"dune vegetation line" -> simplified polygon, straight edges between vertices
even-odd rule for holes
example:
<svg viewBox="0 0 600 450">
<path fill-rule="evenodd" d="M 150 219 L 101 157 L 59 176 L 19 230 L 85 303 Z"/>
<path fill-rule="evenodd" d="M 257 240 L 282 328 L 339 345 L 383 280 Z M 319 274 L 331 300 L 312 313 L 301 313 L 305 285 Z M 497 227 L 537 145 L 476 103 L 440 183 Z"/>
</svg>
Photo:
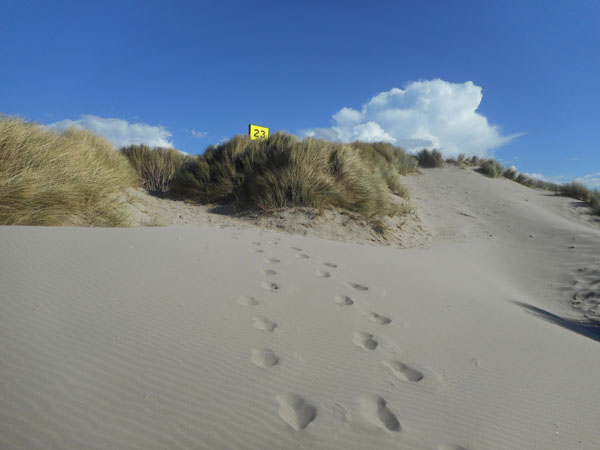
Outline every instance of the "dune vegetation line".
<svg viewBox="0 0 600 450">
<path fill-rule="evenodd" d="M 600 215 L 600 193 L 576 182 L 559 185 L 531 178 L 494 160 L 462 155 L 445 161 L 440 151 L 424 149 L 413 156 L 399 147 L 386 143 L 340 143 L 311 138 L 300 139 L 287 133 L 277 132 L 266 141 L 252 141 L 246 136 L 236 136 L 223 144 L 208 147 L 202 155 L 190 156 L 171 148 L 153 148 L 143 145 L 132 145 L 117 150 L 107 141 L 89 131 L 71 128 L 63 132 L 56 132 L 34 123 L 0 115 L 0 224 L 23 225 L 129 226 L 129 220 L 124 208 L 126 188 L 142 187 L 153 193 L 196 202 L 233 204 L 238 209 L 270 211 L 288 207 L 303 206 L 316 208 L 339 207 L 374 222 L 385 215 L 393 216 L 410 210 L 406 203 L 394 201 L 391 193 L 408 200 L 409 195 L 401 180 L 401 175 L 418 172 L 419 167 L 441 167 L 446 164 L 473 167 L 483 174 L 494 178 L 502 176 L 532 188 L 545 189 L 586 202 Z"/>
</svg>

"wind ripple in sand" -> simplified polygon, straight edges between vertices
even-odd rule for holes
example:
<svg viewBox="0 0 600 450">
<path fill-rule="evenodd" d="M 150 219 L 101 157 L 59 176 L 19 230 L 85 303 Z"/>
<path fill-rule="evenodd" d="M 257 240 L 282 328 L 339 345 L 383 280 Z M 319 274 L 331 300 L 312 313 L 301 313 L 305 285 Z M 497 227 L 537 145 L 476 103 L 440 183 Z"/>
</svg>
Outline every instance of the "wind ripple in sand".
<svg viewBox="0 0 600 450">
<path fill-rule="evenodd" d="M 273 332 L 273 330 L 277 327 L 277 323 L 263 316 L 254 316 L 253 320 L 254 320 L 254 327 L 262 331 L 269 332 Z"/>
<path fill-rule="evenodd" d="M 357 346 L 365 350 L 374 350 L 378 346 L 378 342 L 374 339 L 372 334 L 364 332 L 354 332 L 353 337 L 353 343 Z"/>
<path fill-rule="evenodd" d="M 279 404 L 279 414 L 282 419 L 296 430 L 304 429 L 317 415 L 317 411 L 315 407 L 309 404 L 300 396 L 294 393 L 280 393 L 275 397 Z"/>
<path fill-rule="evenodd" d="M 386 404 L 386 402 L 382 397 L 372 394 L 362 394 L 360 397 L 360 411 L 362 416 L 370 423 L 380 428 L 390 431 L 400 431 L 400 424 L 397 418 L 389 409 Z"/>
<path fill-rule="evenodd" d="M 278 364 L 279 360 L 278 356 L 270 349 L 266 348 L 256 348 L 251 350 L 251 360 L 255 365 L 259 367 L 266 368 L 271 367 Z"/>
<path fill-rule="evenodd" d="M 423 379 L 423 374 L 419 371 L 399 361 L 393 360 L 384 360 L 383 364 L 392 370 L 392 371 L 397 377 L 407 381 L 413 382 L 417 382 Z"/>
</svg>

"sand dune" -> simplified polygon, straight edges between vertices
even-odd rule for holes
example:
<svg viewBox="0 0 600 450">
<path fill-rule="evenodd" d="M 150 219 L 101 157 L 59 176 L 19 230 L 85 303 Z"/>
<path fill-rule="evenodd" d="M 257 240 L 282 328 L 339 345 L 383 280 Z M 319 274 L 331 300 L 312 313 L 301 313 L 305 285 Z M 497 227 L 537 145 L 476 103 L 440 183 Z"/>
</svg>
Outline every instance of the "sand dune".
<svg viewBox="0 0 600 450">
<path fill-rule="evenodd" d="M 491 180 L 471 171 L 448 167 L 405 178 L 424 225 L 411 228 L 418 248 L 402 249 L 322 239 L 316 226 L 308 237 L 238 224 L 228 217 L 211 216 L 198 225 L 121 229 L 0 227 L 0 449 L 177 449 L 269 449 L 292 448 L 329 449 L 599 449 L 600 383 L 599 285 L 600 223 L 579 202 L 523 187 L 507 180 Z"/>
</svg>

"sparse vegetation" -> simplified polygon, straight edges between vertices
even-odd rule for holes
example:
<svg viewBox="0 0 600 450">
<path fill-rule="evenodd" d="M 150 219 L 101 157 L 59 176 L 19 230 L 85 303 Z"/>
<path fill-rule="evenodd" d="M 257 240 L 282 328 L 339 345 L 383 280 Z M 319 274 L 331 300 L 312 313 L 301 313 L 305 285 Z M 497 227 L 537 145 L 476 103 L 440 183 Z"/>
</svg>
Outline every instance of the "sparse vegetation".
<svg viewBox="0 0 600 450">
<path fill-rule="evenodd" d="M 560 195 L 580 200 L 586 202 L 590 200 L 590 190 L 584 185 L 575 181 L 570 183 L 561 184 L 559 192 Z"/>
<path fill-rule="evenodd" d="M 469 159 L 468 160 L 469 164 L 473 166 L 479 166 L 481 160 L 478 156 L 474 155 Z"/>
<path fill-rule="evenodd" d="M 34 123 L 0 115 L 0 224 L 15 225 L 39 225 L 120 226 L 127 225 L 127 219 L 117 198 L 127 187 L 139 185 L 139 181 L 127 158 L 115 150 L 109 142 L 87 131 L 72 128 L 60 133 L 48 130 Z"/>
<path fill-rule="evenodd" d="M 156 192 L 167 192 L 170 188 L 171 181 L 183 164 L 185 159 L 185 155 L 175 149 L 157 147 L 153 148 L 143 145 L 133 145 L 119 149 L 129 160 L 143 182 L 143 187 L 149 191 Z"/>
<path fill-rule="evenodd" d="M 433 150 L 423 149 L 416 154 L 417 160 L 420 167 L 428 168 L 441 167 L 444 165 L 444 160 L 442 154 L 437 150 Z"/>
<path fill-rule="evenodd" d="M 505 168 L 496 160 L 492 158 L 480 161 L 480 172 L 484 174 L 489 177 L 495 178 L 501 176 L 505 172 Z"/>
<path fill-rule="evenodd" d="M 515 167 L 509 167 L 511 168 L 507 168 L 503 173 L 503 175 L 504 177 L 514 181 L 517 177 L 517 171 Z"/>
<path fill-rule="evenodd" d="M 403 192 L 398 177 L 398 157 L 394 150 L 386 145 L 360 144 L 355 146 L 310 138 L 299 140 L 293 136 L 280 132 L 271 136 L 268 141 L 251 141 L 245 136 L 237 136 L 222 145 L 211 147 L 202 155 L 185 162 L 173 181 L 173 192 L 179 196 L 205 202 L 232 202 L 239 208 L 255 208 L 266 210 L 299 205 L 318 208 L 335 206 L 370 217 L 395 214 L 399 210 L 390 199 L 390 190 Z"/>
<path fill-rule="evenodd" d="M 600 215 L 600 192 L 596 188 L 595 190 L 591 192 L 589 201 L 590 205 L 595 212 L 595 213 Z"/>
</svg>

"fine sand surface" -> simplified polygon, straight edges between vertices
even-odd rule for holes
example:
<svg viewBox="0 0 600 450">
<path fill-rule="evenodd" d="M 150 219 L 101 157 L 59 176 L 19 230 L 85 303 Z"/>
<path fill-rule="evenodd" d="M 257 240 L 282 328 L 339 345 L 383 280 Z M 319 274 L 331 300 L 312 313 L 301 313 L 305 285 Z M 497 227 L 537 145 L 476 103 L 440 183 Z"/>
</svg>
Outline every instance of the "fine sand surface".
<svg viewBox="0 0 600 450">
<path fill-rule="evenodd" d="M 229 218 L 198 220 L 198 224 L 123 229 L 0 227 L 0 449 L 181 449 L 600 449 L 600 223 L 581 202 L 534 190 L 504 179 L 492 180 L 466 169 L 447 167 L 404 178 L 423 224 L 413 228 L 415 248 L 363 245 L 260 229 Z"/>
</svg>

